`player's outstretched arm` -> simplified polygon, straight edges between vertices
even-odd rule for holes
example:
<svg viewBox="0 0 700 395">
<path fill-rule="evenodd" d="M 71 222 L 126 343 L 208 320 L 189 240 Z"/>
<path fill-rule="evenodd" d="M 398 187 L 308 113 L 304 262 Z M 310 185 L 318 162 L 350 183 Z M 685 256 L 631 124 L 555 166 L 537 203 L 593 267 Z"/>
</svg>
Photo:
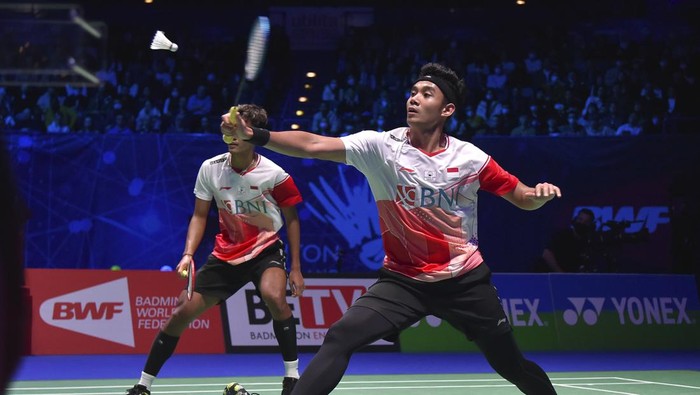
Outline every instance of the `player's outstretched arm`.
<svg viewBox="0 0 700 395">
<path fill-rule="evenodd" d="M 559 187 L 550 183 L 538 183 L 534 188 L 526 185 L 521 182 L 518 182 L 517 186 L 509 192 L 503 195 L 504 198 L 519 208 L 526 210 L 534 210 L 539 208 L 549 201 L 557 197 L 561 197 L 561 192 Z"/>
<path fill-rule="evenodd" d="M 254 140 L 256 145 L 263 145 L 268 149 L 290 156 L 304 158 L 311 158 L 327 160 L 336 162 L 345 163 L 345 146 L 340 138 L 324 136 L 304 131 L 297 130 L 280 132 L 270 132 L 260 128 L 258 133 L 269 134 L 269 139 L 260 144 L 252 128 L 247 125 L 243 119 L 237 116 L 234 125 L 231 121 L 229 114 L 223 114 L 222 117 L 221 129 L 223 134 L 233 134 L 237 137 L 243 140 Z"/>
</svg>

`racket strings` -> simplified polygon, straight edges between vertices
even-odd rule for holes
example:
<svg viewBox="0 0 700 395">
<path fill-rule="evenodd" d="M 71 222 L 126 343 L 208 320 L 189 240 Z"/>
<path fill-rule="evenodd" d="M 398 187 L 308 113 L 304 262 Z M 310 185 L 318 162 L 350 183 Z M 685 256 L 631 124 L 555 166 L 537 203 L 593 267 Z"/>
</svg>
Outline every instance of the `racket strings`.
<svg viewBox="0 0 700 395">
<path fill-rule="evenodd" d="M 247 58 L 245 66 L 245 78 L 250 81 L 255 80 L 262 64 L 264 57 L 270 29 L 269 21 L 267 17 L 259 17 L 252 29 L 247 52 Z"/>
</svg>

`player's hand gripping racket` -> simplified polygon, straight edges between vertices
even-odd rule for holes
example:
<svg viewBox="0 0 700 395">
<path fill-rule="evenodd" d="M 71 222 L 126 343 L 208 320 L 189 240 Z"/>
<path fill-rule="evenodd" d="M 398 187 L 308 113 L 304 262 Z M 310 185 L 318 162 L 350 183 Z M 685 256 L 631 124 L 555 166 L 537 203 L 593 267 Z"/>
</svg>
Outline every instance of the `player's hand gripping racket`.
<svg viewBox="0 0 700 395">
<path fill-rule="evenodd" d="M 229 115 L 230 122 L 236 127 L 237 106 L 240 98 L 246 84 L 255 81 L 263 65 L 270 33 L 270 28 L 269 19 L 264 16 L 259 16 L 255 21 L 251 29 L 248 40 L 248 44 L 244 69 L 244 76 L 241 80 L 233 105 L 230 109 Z M 225 134 L 221 137 L 226 144 L 231 144 L 233 141 L 233 136 Z"/>
</svg>

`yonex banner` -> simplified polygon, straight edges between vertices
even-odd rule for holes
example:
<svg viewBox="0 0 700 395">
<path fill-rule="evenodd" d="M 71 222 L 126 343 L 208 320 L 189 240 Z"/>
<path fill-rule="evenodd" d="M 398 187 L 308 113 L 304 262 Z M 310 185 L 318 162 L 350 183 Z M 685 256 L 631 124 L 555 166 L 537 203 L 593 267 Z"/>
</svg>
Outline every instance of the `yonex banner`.
<svg viewBox="0 0 700 395">
<path fill-rule="evenodd" d="M 574 274 L 497 274 L 493 274 L 493 281 L 499 292 L 503 306 L 519 343 L 524 350 L 643 350 L 666 349 L 700 349 L 700 305 L 694 278 L 689 275 Z M 461 351 L 475 351 L 476 347 L 450 325 L 431 315 L 400 335 L 401 350 L 406 352 Z"/>
<path fill-rule="evenodd" d="M 374 283 L 375 278 L 305 278 L 306 288 L 301 298 L 294 298 L 288 295 L 287 300 L 297 321 L 297 333 L 298 345 L 302 348 L 317 348 L 322 343 L 327 331 L 333 323 L 337 321 L 353 302 L 366 291 L 369 286 Z M 226 323 L 229 342 L 227 351 L 232 352 L 246 348 L 272 349 L 276 350 L 278 346 L 272 325 L 272 317 L 251 282 L 228 299 L 226 305 L 227 318 Z M 374 343 L 372 347 L 393 350 L 397 349 L 395 344 L 381 340 Z"/>
<path fill-rule="evenodd" d="M 25 274 L 32 301 L 31 355 L 61 354 L 105 354 L 110 353 L 133 354 L 147 353 L 157 332 L 176 306 L 179 294 L 185 283 L 173 272 L 134 270 L 125 271 L 65 269 L 26 269 Z M 215 307 L 191 323 L 178 344 L 177 353 L 223 353 L 225 349 L 220 308 Z"/>
<path fill-rule="evenodd" d="M 669 275 L 621 275 L 551 275 L 551 286 L 555 309 L 560 348 L 568 350 L 607 350 L 700 349 L 700 307 L 693 276 Z"/>
</svg>

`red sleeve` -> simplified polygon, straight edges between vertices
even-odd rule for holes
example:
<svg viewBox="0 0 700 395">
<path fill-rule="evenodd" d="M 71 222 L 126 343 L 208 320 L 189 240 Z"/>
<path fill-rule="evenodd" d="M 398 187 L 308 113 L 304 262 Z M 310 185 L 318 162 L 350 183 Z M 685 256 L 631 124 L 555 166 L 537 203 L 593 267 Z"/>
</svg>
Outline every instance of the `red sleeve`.
<svg viewBox="0 0 700 395">
<path fill-rule="evenodd" d="M 497 196 L 501 196 L 515 188 L 519 182 L 518 178 L 504 170 L 493 158 L 489 158 L 489 160 L 485 166 L 479 174 L 480 188 Z"/>
<path fill-rule="evenodd" d="M 271 196 L 275 199 L 279 207 L 290 207 L 302 202 L 302 197 L 291 176 L 289 176 L 283 181 L 275 186 L 271 192 Z"/>
</svg>

